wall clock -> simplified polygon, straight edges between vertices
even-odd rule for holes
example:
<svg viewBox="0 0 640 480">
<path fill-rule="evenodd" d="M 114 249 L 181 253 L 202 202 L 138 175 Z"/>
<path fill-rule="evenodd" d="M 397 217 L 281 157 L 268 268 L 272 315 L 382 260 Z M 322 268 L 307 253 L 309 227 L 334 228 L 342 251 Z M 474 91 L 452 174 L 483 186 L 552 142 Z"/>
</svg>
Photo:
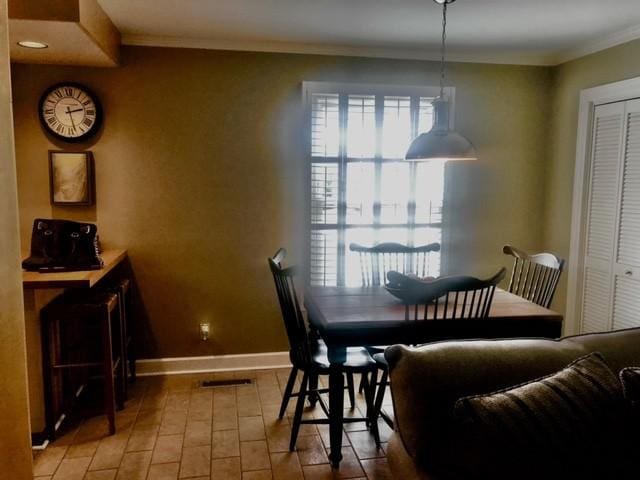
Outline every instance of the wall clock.
<svg viewBox="0 0 640 480">
<path fill-rule="evenodd" d="M 39 103 L 39 117 L 44 129 L 54 137 L 67 142 L 79 142 L 85 140 L 96 133 L 100 128 L 102 120 L 102 110 L 98 99 L 88 88 L 76 83 L 65 82 L 53 85 L 44 92 Z"/>
</svg>

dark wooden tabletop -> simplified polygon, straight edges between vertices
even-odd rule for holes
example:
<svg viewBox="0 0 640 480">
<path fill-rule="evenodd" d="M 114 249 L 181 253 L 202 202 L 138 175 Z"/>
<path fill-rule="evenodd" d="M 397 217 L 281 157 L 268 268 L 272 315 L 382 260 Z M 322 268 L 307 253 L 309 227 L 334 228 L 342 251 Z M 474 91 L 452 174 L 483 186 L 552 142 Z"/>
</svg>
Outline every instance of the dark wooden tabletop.
<svg viewBox="0 0 640 480">
<path fill-rule="evenodd" d="M 554 311 L 544 308 L 500 289 L 496 289 L 489 317 L 483 320 L 439 320 L 417 321 L 405 319 L 405 305 L 382 287 L 372 286 L 368 287 L 309 287 L 305 293 L 305 304 L 311 325 L 316 329 L 330 347 L 374 345 L 387 345 L 397 343 L 412 344 L 451 339 L 528 337 L 555 338 L 561 336 L 563 316 Z"/>
</svg>

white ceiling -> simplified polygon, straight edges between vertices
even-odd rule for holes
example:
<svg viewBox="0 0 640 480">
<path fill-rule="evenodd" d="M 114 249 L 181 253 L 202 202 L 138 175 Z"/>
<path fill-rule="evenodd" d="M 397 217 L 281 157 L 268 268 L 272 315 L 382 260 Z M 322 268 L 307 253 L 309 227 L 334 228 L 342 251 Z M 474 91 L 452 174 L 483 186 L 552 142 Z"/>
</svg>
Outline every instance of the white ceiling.
<svg viewBox="0 0 640 480">
<path fill-rule="evenodd" d="M 400 58 L 437 58 L 440 38 L 441 20 L 441 7 L 429 0 L 100 0 L 100 4 L 121 32 L 125 44 L 304 53 L 318 53 Z M 451 60 L 499 63 L 555 64 L 640 37 L 640 0 L 457 0 L 448 10 L 448 48 Z"/>
</svg>

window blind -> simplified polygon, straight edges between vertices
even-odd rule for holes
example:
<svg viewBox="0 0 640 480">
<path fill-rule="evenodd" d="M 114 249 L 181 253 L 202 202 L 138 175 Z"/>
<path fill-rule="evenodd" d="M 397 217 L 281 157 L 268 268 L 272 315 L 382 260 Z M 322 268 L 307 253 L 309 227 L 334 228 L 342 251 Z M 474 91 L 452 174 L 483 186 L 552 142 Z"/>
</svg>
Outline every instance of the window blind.
<svg viewBox="0 0 640 480">
<path fill-rule="evenodd" d="M 411 163 L 403 161 L 404 155 L 412 139 L 418 134 L 430 130 L 433 121 L 432 98 L 418 95 L 404 95 L 339 91 L 334 93 L 312 93 L 309 100 L 311 118 L 310 185 L 311 204 L 310 217 L 309 279 L 312 285 L 357 285 L 361 281 L 359 259 L 349 251 L 349 243 L 368 245 L 391 241 L 409 245 L 419 245 L 441 241 L 442 217 L 442 203 L 444 191 L 444 165 L 440 163 Z M 429 268 L 431 275 L 439 275 L 440 258 L 437 252 L 431 256 Z"/>
</svg>

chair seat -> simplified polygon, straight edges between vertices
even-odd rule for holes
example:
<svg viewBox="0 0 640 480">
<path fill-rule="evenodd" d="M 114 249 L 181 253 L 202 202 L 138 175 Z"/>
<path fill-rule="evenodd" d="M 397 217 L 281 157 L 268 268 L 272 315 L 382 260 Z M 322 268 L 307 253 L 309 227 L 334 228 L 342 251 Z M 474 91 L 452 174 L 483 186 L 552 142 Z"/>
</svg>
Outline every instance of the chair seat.
<svg viewBox="0 0 640 480">
<path fill-rule="evenodd" d="M 346 372 L 355 372 L 370 371 L 376 368 L 376 363 L 365 347 L 348 347 L 346 350 L 346 361 L 341 365 L 341 369 Z M 312 368 L 317 369 L 323 373 L 327 374 L 330 367 L 330 363 L 328 357 L 328 353 L 326 345 L 320 340 L 312 345 Z"/>
</svg>

